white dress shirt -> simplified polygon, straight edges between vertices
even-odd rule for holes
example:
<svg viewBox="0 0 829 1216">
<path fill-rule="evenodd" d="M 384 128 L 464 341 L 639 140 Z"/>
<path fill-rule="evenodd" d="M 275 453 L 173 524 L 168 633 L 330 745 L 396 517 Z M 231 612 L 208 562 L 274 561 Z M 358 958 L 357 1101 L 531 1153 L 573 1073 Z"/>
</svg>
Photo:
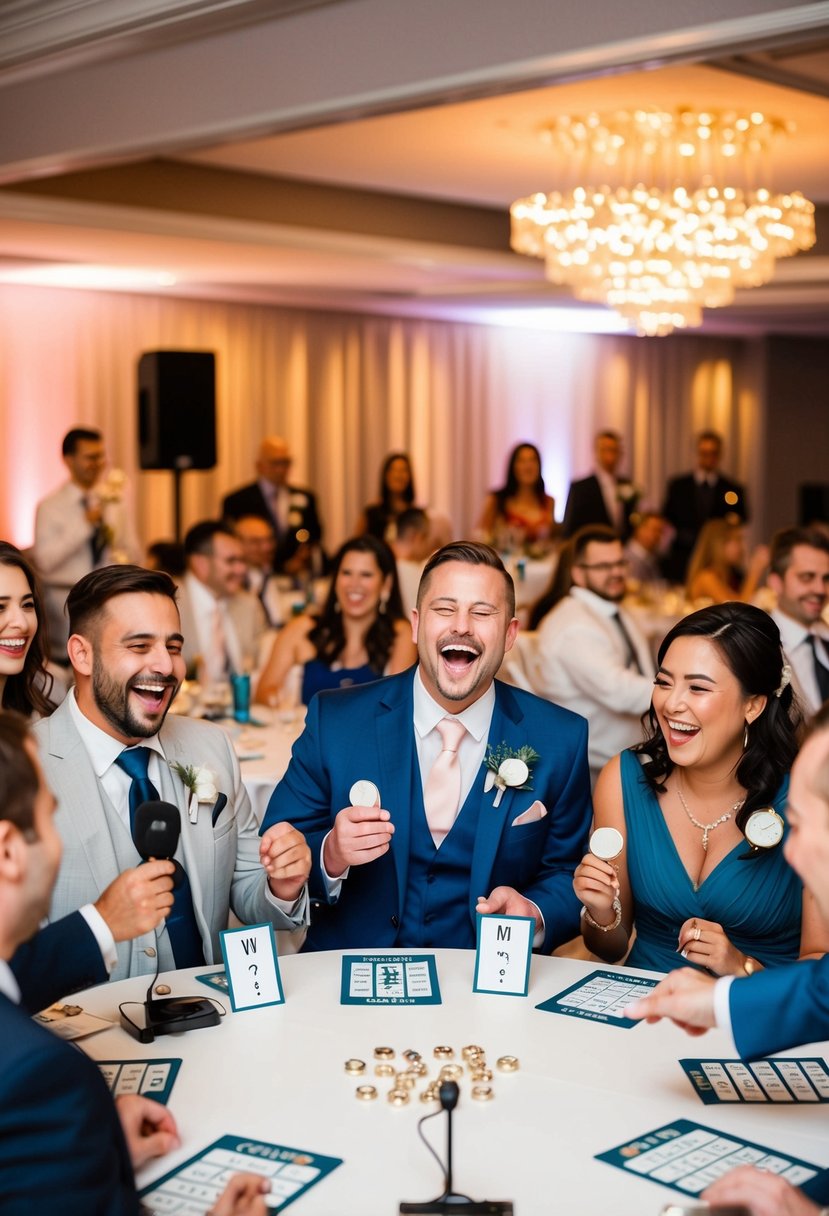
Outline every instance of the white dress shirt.
<svg viewBox="0 0 829 1216">
<path fill-rule="evenodd" d="M 19 986 L 15 978 L 7 961 L 0 958 L 0 992 L 16 1005 L 21 1004 L 21 994 Z"/>
<path fill-rule="evenodd" d="M 606 509 L 612 526 L 616 531 L 620 531 L 623 523 L 623 517 L 622 504 L 618 496 L 618 484 L 615 476 L 600 468 L 596 468 L 595 475 L 600 487 Z"/>
<path fill-rule="evenodd" d="M 793 669 L 795 690 L 803 704 L 808 717 L 816 713 L 822 703 L 814 666 L 816 652 L 812 649 L 811 636 L 818 638 L 824 643 L 817 648 L 820 662 L 829 669 L 829 632 L 819 621 L 812 630 L 776 608 L 770 615 L 780 630 L 782 648 L 787 660 Z"/>
<path fill-rule="evenodd" d="M 232 619 L 227 610 L 226 601 L 214 595 L 208 587 L 189 572 L 185 577 L 186 592 L 192 609 L 193 620 L 197 634 L 198 652 L 203 658 L 209 680 L 219 680 L 220 672 L 225 673 L 228 662 L 232 671 L 245 671 L 244 654 Z M 216 631 L 215 620 L 217 611 L 221 617 L 221 629 L 224 640 L 225 655 L 216 655 Z"/>
</svg>

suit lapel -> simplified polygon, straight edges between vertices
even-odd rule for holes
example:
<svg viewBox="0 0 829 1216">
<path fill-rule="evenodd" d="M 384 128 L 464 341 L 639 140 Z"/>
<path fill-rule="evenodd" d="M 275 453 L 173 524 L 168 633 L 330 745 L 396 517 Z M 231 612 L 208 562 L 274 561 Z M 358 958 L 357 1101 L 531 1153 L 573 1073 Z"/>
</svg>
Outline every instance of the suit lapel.
<svg viewBox="0 0 829 1216">
<path fill-rule="evenodd" d="M 410 844 L 412 807 L 417 799 L 422 800 L 422 792 L 418 787 L 418 767 L 415 762 L 415 752 L 413 718 L 413 669 L 410 680 L 395 682 L 391 688 L 385 687 L 378 708 L 376 719 L 376 745 L 380 763 L 381 781 L 380 795 L 383 807 L 389 811 L 395 827 L 391 850 L 397 880 L 398 914 L 402 918 L 404 897 L 406 890 Z"/>
<path fill-rule="evenodd" d="M 498 848 L 507 823 L 511 821 L 514 797 L 514 791 L 508 788 L 504 793 L 498 807 L 494 806 L 496 793 L 494 789 L 484 794 L 486 769 L 483 763 L 467 800 L 477 799 L 480 808 L 470 873 L 470 910 L 474 920 L 477 897 L 489 895 L 489 882 Z M 508 687 L 496 681 L 496 702 L 490 725 L 488 744 L 495 747 L 504 742 L 511 747 L 519 747 L 525 740 L 518 735 L 518 728 L 523 721 L 523 713 Z"/>
<path fill-rule="evenodd" d="M 86 750 L 72 720 L 67 699 L 54 713 L 48 721 L 48 753 L 62 762 L 58 819 L 58 825 L 62 835 L 68 839 L 74 834 L 79 840 L 97 891 L 103 892 L 120 869 L 110 832 L 101 832 L 101 821 L 108 822 L 104 796 Z"/>
</svg>

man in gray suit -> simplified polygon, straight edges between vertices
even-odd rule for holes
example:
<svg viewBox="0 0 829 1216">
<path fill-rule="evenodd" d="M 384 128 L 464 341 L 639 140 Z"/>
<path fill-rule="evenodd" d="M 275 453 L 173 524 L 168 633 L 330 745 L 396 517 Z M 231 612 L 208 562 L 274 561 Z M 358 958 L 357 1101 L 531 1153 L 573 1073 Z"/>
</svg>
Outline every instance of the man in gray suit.
<svg viewBox="0 0 829 1216">
<path fill-rule="evenodd" d="M 183 654 L 186 669 L 210 684 L 228 679 L 229 672 L 250 672 L 257 666 L 260 644 L 267 627 L 265 612 L 258 596 L 243 589 L 247 570 L 242 543 L 228 527 L 218 521 L 206 520 L 191 527 L 184 539 L 187 572 L 179 591 L 179 608 L 184 639 Z"/>
<path fill-rule="evenodd" d="M 274 850 L 261 861 L 257 826 L 229 738 L 219 727 L 166 714 L 184 676 L 183 643 L 174 584 L 167 574 L 131 566 L 112 566 L 89 573 L 72 589 L 67 602 L 70 630 L 68 649 L 76 687 L 55 713 L 35 726 L 44 772 L 60 803 L 55 822 L 63 841 L 63 860 L 49 914 L 54 920 L 94 900 L 117 874 L 139 861 L 133 838 L 133 817 L 139 803 L 158 798 L 179 806 L 182 824 L 174 905 L 164 926 L 117 945 L 118 962 L 111 973 L 113 979 L 154 971 L 157 954 L 161 970 L 214 962 L 221 958 L 218 933 L 227 926 L 230 908 L 243 924 L 270 921 L 278 929 L 299 930 L 307 921 L 307 881 L 311 858 L 303 836 L 288 823 Z"/>
</svg>

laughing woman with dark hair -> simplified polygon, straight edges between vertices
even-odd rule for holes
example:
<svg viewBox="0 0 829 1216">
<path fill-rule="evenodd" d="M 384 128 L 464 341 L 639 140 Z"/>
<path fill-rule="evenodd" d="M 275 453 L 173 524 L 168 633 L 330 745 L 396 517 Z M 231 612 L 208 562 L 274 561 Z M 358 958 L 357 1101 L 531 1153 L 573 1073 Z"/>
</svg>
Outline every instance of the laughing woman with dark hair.
<svg viewBox="0 0 829 1216">
<path fill-rule="evenodd" d="M 610 962 L 626 955 L 635 925 L 636 939 L 626 961 L 633 966 L 668 972 L 684 960 L 717 975 L 745 975 L 765 967 L 825 952 L 829 944 L 812 900 L 783 856 L 788 773 L 796 753 L 799 720 L 776 626 L 766 612 L 734 601 L 695 612 L 677 624 L 661 643 L 646 741 L 614 758 L 601 773 L 594 797 L 596 827 L 615 827 L 624 841 L 622 852 L 610 862 L 588 854 L 575 871 L 574 888 L 583 904 L 582 929 L 587 948 Z"/>
<path fill-rule="evenodd" d="M 0 541 L 0 706 L 5 709 L 13 709 L 29 718 L 33 715 L 46 716 L 56 707 L 50 698 L 53 678 L 44 665 L 47 648 L 45 633 L 45 619 L 39 587 L 33 570 L 20 551 L 8 542 Z"/>
<path fill-rule="evenodd" d="M 347 540 L 334 558 L 329 594 L 318 616 L 307 612 L 288 623 L 278 635 L 256 690 L 256 701 L 268 703 L 279 694 L 293 665 L 303 666 L 302 701 L 307 704 L 315 692 L 374 681 L 386 674 L 395 674 L 412 665 L 416 657 L 410 626 L 404 618 L 393 553 L 383 541 L 369 535 Z"/>
</svg>

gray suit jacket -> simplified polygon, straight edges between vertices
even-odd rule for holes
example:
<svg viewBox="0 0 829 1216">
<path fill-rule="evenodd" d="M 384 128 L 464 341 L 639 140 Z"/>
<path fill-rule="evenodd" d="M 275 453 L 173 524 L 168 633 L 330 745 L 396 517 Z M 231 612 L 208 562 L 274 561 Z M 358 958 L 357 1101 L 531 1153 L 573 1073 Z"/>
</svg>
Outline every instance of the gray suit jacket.
<svg viewBox="0 0 829 1216">
<path fill-rule="evenodd" d="M 169 715 L 159 735 L 168 762 L 207 767 L 216 775 L 216 785 L 227 801 L 212 824 L 213 806 L 201 804 L 196 825 L 190 823 L 187 811 L 189 793 L 177 774 L 162 765 L 161 798 L 179 806 L 183 828 L 176 856 L 188 873 L 206 962 L 222 961 L 218 933 L 227 927 L 230 908 L 244 925 L 270 921 L 276 929 L 295 929 L 306 920 L 306 900 L 292 921 L 266 895 L 267 876 L 260 864 L 258 828 L 231 743 L 219 726 Z M 67 699 L 52 716 L 35 725 L 42 766 L 59 803 L 55 821 L 63 841 L 63 856 L 49 917 L 54 920 L 94 901 L 125 866 L 138 864 L 139 857 L 98 782 L 86 750 L 74 724 Z M 118 946 L 118 965 L 110 978 L 119 979 L 154 971 L 157 948 L 162 970 L 174 966 L 165 927 Z M 132 856 L 123 856 L 123 837 Z"/>
</svg>

